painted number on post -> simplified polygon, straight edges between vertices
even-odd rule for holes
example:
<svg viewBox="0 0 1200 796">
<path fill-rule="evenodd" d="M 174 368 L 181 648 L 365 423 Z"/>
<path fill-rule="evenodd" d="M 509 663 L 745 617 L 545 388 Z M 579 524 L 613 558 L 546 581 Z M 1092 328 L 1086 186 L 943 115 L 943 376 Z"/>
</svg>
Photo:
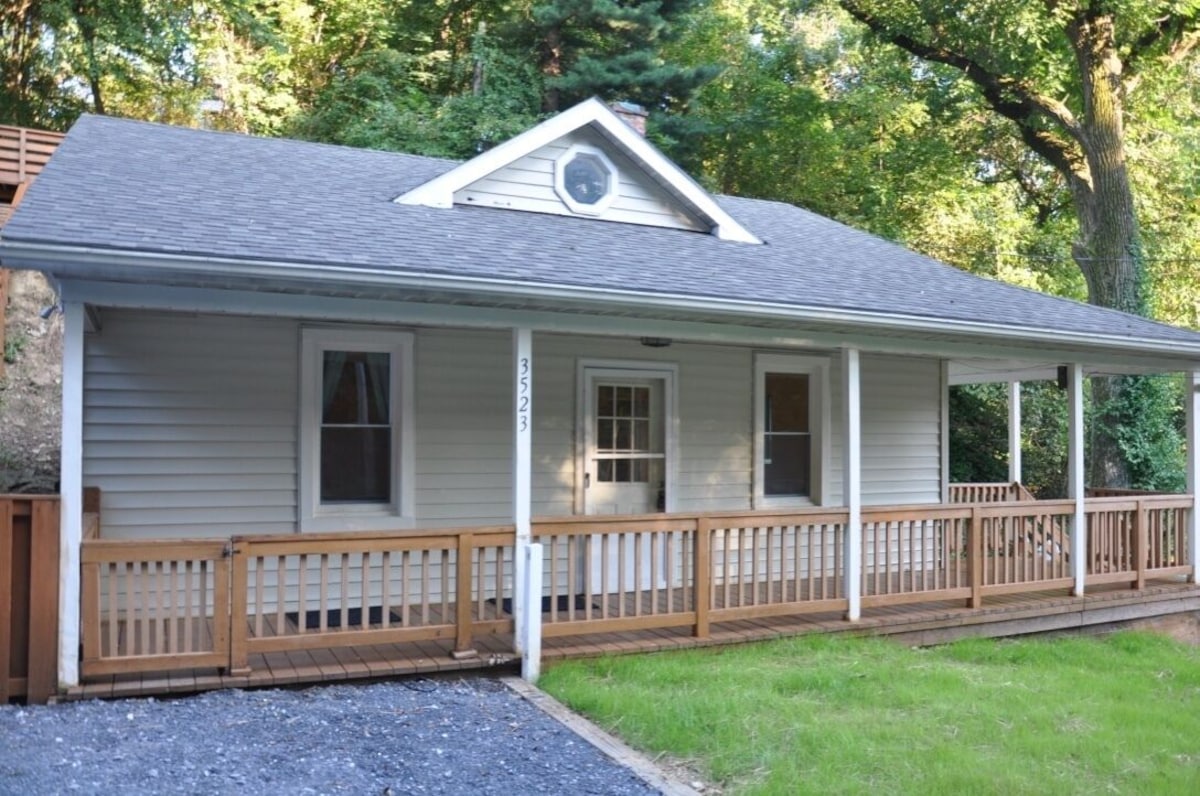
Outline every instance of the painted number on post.
<svg viewBox="0 0 1200 796">
<path fill-rule="evenodd" d="M 517 397 L 517 420 L 519 433 L 529 430 L 530 418 L 530 395 L 529 358 L 523 356 L 519 361 L 519 371 Z"/>
</svg>

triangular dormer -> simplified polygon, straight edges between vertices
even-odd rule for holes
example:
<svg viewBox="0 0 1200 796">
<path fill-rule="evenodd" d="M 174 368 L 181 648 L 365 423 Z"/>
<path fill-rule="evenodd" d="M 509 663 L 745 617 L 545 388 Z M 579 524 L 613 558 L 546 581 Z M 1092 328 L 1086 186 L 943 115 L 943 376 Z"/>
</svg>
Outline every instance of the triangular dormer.
<svg viewBox="0 0 1200 796">
<path fill-rule="evenodd" d="M 598 99 L 593 98 L 549 119 L 522 134 L 397 197 L 396 203 L 448 208 L 457 205 L 485 206 L 697 231 L 723 239 L 758 244 L 760 240 L 720 208 L 703 188 Z"/>
</svg>

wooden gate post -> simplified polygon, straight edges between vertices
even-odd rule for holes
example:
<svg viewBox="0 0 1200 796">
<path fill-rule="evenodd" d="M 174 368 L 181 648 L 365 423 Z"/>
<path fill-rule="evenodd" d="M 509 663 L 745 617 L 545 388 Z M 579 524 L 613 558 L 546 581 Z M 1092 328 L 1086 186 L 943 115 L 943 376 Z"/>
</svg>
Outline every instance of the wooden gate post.
<svg viewBox="0 0 1200 796">
<path fill-rule="evenodd" d="M 458 538 L 456 569 L 456 642 L 451 656 L 457 658 L 473 657 L 476 653 L 472 646 L 472 606 L 473 584 L 473 562 L 474 556 L 473 535 L 469 533 L 461 533 Z M 514 558 L 521 554 L 514 546 Z M 512 597 L 516 598 L 516 588 Z"/>
<path fill-rule="evenodd" d="M 978 506 L 973 506 L 967 528 L 968 546 L 968 567 L 970 582 L 971 594 L 969 606 L 976 609 L 982 607 L 982 597 L 984 545 L 982 520 L 979 515 L 980 510 Z"/>
<path fill-rule="evenodd" d="M 710 634 L 709 613 L 712 597 L 711 535 L 712 521 L 708 516 L 702 516 L 697 519 L 694 570 L 694 604 L 696 619 L 693 635 L 698 638 L 708 638 Z"/>
<path fill-rule="evenodd" d="M 247 615 L 248 565 L 247 542 L 235 536 L 230 542 L 229 583 L 221 584 L 220 567 L 216 570 L 214 589 L 229 588 L 229 620 L 228 641 L 229 659 L 227 674 L 237 676 L 249 674 L 247 639 L 248 626 Z M 282 588 L 277 588 L 277 600 L 284 600 Z M 263 598 L 261 594 L 256 594 L 256 600 L 261 602 Z M 221 619 L 214 614 L 214 626 Z M 219 633 L 213 644 L 220 644 Z M 301 613 L 298 622 L 305 622 Z M 282 573 L 278 578 L 282 583 Z"/>
</svg>

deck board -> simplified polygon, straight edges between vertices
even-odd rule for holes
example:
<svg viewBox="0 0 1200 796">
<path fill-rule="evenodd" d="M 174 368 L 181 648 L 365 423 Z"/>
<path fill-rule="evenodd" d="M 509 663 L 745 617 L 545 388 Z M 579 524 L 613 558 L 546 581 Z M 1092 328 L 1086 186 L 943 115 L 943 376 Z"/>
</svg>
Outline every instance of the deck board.
<svg viewBox="0 0 1200 796">
<path fill-rule="evenodd" d="M 818 633 L 843 633 L 897 637 L 913 644 L 943 643 L 960 637 L 1013 635 L 1078 628 L 1142 617 L 1200 610 L 1200 585 L 1172 579 L 1147 582 L 1145 589 L 1135 591 L 1122 584 L 1091 587 L 1083 598 L 1072 597 L 1063 590 L 988 596 L 980 609 L 966 608 L 963 600 L 917 603 L 864 609 L 861 620 L 848 623 L 839 610 L 713 623 L 709 638 L 694 638 L 689 626 L 545 638 L 543 642 L 543 660 L 547 666 L 566 659 L 726 645 Z M 132 673 L 97 676 L 66 692 L 65 699 L 110 698 L 183 693 L 233 687 L 287 686 L 445 672 L 483 670 L 514 663 L 511 634 L 481 633 L 472 638 L 477 657 L 452 658 L 453 638 L 311 650 L 294 650 L 250 655 L 250 673 L 230 676 L 212 668 L 185 669 L 168 673 Z M 627 616 L 636 598 L 632 593 L 625 598 Z M 660 612 L 667 610 L 663 594 L 659 592 Z M 619 614 L 619 607 L 613 603 L 610 617 Z M 559 612 L 560 621 L 567 621 L 568 611 Z M 723 602 L 723 590 L 717 590 L 718 602 Z"/>
</svg>

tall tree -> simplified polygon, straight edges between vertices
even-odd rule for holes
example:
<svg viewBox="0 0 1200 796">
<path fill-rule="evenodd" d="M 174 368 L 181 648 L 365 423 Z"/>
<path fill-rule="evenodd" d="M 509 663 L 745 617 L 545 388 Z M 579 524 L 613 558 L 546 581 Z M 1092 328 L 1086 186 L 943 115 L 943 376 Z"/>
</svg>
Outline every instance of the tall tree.
<svg viewBox="0 0 1200 796">
<path fill-rule="evenodd" d="M 616 0 L 548 0 L 534 3 L 529 14 L 537 39 L 538 64 L 544 79 L 542 110 L 550 114 L 594 94 L 606 99 L 628 100 L 664 110 L 680 108 L 700 85 L 714 76 L 718 70 L 710 65 L 684 66 L 663 59 L 663 46 L 678 36 L 686 17 L 702 4 L 699 0 L 654 0 L 635 2 Z"/>
<path fill-rule="evenodd" d="M 67 127 L 81 112 L 108 113 L 176 122 L 193 121 L 197 102 L 193 31 L 198 22 L 196 6 L 186 0 L 19 0 L 0 11 L 0 71 L 3 75 L 0 99 L 0 121 L 59 129 Z"/>
<path fill-rule="evenodd" d="M 933 0 L 837 0 L 844 9 L 882 39 L 923 60 L 952 67 L 973 83 L 992 111 L 1007 121 L 1024 145 L 1050 165 L 1069 191 L 1078 227 L 1071 254 L 1086 279 L 1090 302 L 1142 315 L 1148 312 L 1144 250 L 1131 180 L 1125 130 L 1127 106 L 1147 67 L 1177 64 L 1196 46 L 1200 24 L 1200 4 L 1170 0 L 976 0 L 955 5 Z M 1093 395 L 1104 408 L 1104 420 L 1095 426 L 1090 470 L 1093 482 L 1125 485 L 1131 476 L 1122 447 L 1122 430 L 1138 424 L 1138 407 L 1132 402 L 1134 390 L 1128 380 L 1101 380 L 1095 382 Z"/>
</svg>

